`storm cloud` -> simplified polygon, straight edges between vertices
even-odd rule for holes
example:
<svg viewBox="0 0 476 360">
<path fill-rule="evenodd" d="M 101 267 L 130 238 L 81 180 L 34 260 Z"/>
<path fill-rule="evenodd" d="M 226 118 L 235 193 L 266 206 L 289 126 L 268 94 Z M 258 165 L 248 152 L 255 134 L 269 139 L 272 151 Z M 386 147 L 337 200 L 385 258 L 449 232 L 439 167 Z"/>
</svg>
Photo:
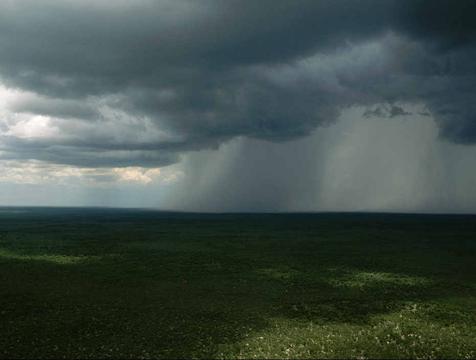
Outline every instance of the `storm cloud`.
<svg viewBox="0 0 476 360">
<path fill-rule="evenodd" d="M 215 148 L 237 136 L 280 142 L 309 135 L 316 127 L 334 122 L 342 110 L 354 106 L 363 106 L 369 109 L 389 109 L 388 117 L 406 113 L 401 104 L 423 104 L 437 123 L 442 137 L 453 142 L 469 144 L 476 142 L 475 98 L 476 88 L 475 3 L 471 1 L 349 1 L 167 1 L 43 1 L 3 1 L 0 5 L 0 79 L 5 92 L 15 92 L 3 103 L 0 157 L 6 159 L 33 159 L 77 166 L 163 166 L 179 161 L 181 154 L 194 150 Z M 26 134 L 17 131 L 22 122 L 43 121 L 43 131 Z"/>
<path fill-rule="evenodd" d="M 25 185 L 30 179 L 75 178 L 105 184 L 126 179 L 149 186 L 162 167 L 170 168 L 170 179 L 183 179 L 165 195 L 167 207 L 205 210 L 232 209 L 265 210 L 354 209 L 358 208 L 415 209 L 419 206 L 470 209 L 476 202 L 456 192 L 447 199 L 438 195 L 457 187 L 467 189 L 472 180 L 462 183 L 456 179 L 474 179 L 462 164 L 470 165 L 476 136 L 476 1 L 467 0 L 263 0 L 259 1 L 125 0 L 9 0 L 0 2 L 0 159 L 4 182 L 15 178 Z M 350 146 L 341 144 L 346 139 L 362 152 L 353 161 L 343 161 L 338 155 Z M 417 169 L 429 161 L 435 165 L 422 174 Z M 413 173 L 402 186 L 400 173 Z M 374 159 L 374 154 L 386 154 L 387 162 Z M 394 168 L 384 168 L 393 158 Z M 351 184 L 344 182 L 353 173 Z"/>
</svg>

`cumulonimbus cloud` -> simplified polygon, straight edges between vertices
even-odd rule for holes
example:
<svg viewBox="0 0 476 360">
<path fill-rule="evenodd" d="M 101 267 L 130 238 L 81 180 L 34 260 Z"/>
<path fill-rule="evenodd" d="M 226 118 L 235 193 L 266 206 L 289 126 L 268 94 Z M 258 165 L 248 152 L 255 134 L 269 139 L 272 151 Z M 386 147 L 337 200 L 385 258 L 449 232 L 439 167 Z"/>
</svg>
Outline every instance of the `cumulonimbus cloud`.
<svg viewBox="0 0 476 360">
<path fill-rule="evenodd" d="M 33 0 L 19 0 L 0 3 L 0 78 L 5 96 L 0 103 L 0 158 L 13 160 L 32 159 L 83 167 L 160 166 L 176 163 L 184 152 L 217 147 L 225 141 L 241 136 L 272 141 L 284 141 L 307 135 L 318 126 L 334 121 L 342 110 L 351 106 L 388 106 L 390 117 L 407 113 L 400 104 L 414 103 L 423 105 L 438 124 L 441 136 L 457 143 L 476 143 L 475 97 L 476 93 L 476 24 L 473 20 L 476 10 L 475 1 L 425 0 L 381 1 L 377 0 L 261 1 L 163 1 L 141 0 L 132 2 Z M 22 132 L 22 126 L 33 122 L 42 124 Z"/>
</svg>

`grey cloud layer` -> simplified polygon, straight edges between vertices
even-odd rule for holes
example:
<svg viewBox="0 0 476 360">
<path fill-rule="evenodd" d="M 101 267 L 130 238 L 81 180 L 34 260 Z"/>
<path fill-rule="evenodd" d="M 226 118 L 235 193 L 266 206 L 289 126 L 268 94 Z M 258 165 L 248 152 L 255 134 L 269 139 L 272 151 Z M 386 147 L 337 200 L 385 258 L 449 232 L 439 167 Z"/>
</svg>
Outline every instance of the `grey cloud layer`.
<svg viewBox="0 0 476 360">
<path fill-rule="evenodd" d="M 476 1 L 387 0 L 251 1 L 91 1 L 18 0 L 2 2 L 0 6 L 0 80 L 7 86 L 29 92 L 8 105 L 9 112 L 49 116 L 56 131 L 53 135 L 39 139 L 21 138 L 5 130 L 0 136 L 0 157 L 12 159 L 34 159 L 84 166 L 166 165 L 177 161 L 184 151 L 216 147 L 233 137 L 244 136 L 275 141 L 287 140 L 306 135 L 318 126 L 334 121 L 342 109 L 353 105 L 376 106 L 386 103 L 392 117 L 405 113 L 399 103 L 423 103 L 439 125 L 442 135 L 453 142 L 476 143 L 475 97 L 476 93 L 476 22 Z"/>
</svg>

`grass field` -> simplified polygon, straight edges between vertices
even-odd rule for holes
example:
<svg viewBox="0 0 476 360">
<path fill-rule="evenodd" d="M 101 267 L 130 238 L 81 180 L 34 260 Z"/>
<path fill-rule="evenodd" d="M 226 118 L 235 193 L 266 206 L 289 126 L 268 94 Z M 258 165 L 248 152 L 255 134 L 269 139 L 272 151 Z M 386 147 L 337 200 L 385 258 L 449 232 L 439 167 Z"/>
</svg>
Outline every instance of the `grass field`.
<svg viewBox="0 0 476 360">
<path fill-rule="evenodd" d="M 55 209 L 1 208 L 0 213 L 0 358 L 151 358 L 155 357 L 274 358 L 376 358 L 476 358 L 476 216 L 361 214 L 229 215 L 178 214 L 144 211 L 89 209 Z"/>
</svg>

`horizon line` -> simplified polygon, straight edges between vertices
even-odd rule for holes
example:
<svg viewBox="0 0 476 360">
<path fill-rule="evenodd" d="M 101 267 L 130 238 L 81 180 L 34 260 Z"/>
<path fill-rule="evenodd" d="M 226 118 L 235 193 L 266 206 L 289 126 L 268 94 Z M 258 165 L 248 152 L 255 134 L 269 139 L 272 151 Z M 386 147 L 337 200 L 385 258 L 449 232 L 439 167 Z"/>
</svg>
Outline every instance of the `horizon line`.
<svg viewBox="0 0 476 360">
<path fill-rule="evenodd" d="M 131 207 L 88 205 L 87 206 L 81 205 L 0 205 L 0 209 L 76 209 L 94 209 L 98 210 L 102 209 L 107 210 L 116 210 L 143 211 L 169 213 L 192 214 L 223 215 L 257 215 L 261 214 L 266 215 L 293 215 L 306 214 L 310 215 L 315 214 L 329 215 L 336 214 L 354 214 L 409 215 L 469 215 L 476 216 L 476 212 L 460 212 L 424 211 L 380 210 L 310 210 L 296 211 L 274 210 L 238 210 L 234 211 L 192 210 L 164 209 L 153 207 Z"/>
</svg>

